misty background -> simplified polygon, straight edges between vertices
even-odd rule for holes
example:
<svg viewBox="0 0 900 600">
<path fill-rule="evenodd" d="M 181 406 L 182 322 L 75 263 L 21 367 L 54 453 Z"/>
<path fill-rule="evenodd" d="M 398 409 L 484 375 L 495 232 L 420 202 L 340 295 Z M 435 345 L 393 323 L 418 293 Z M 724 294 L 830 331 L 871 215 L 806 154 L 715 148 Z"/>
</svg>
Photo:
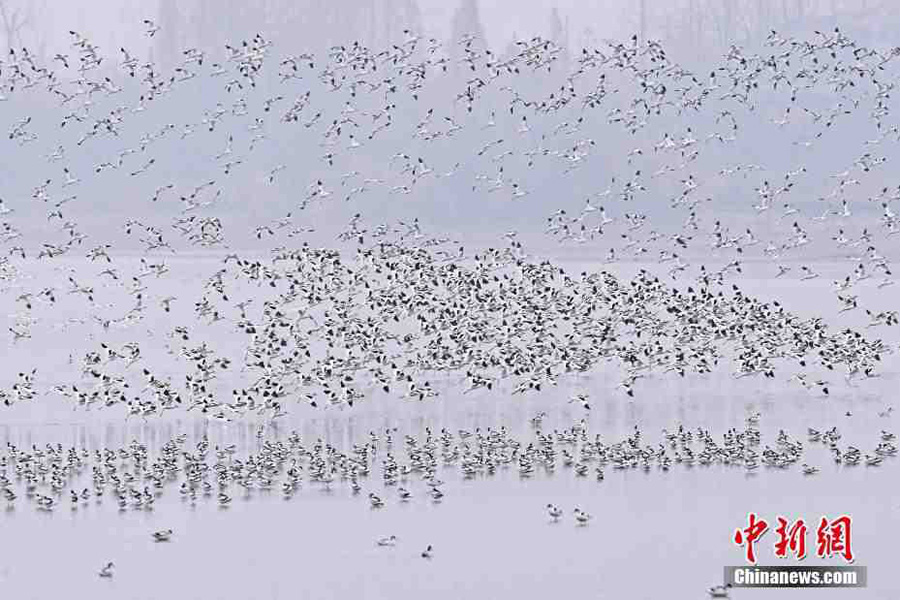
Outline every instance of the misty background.
<svg viewBox="0 0 900 600">
<path fill-rule="evenodd" d="M 482 31 L 491 47 L 502 48 L 518 38 L 540 34 L 565 44 L 570 51 L 598 44 L 603 38 L 625 38 L 635 33 L 661 40 L 670 51 L 699 57 L 763 35 L 773 28 L 785 33 L 840 22 L 847 31 L 874 40 L 887 40 L 896 29 L 900 7 L 890 0 L 674 0 L 660 3 L 649 0 L 600 0 L 589 2 L 574 0 L 515 2 L 508 0 L 349 0 L 323 1 L 264 0 L 250 4 L 231 0 L 73 0 L 66 2 L 47 0 L 3 0 L 0 4 L 0 40 L 4 46 L 25 46 L 39 55 L 51 56 L 68 45 L 67 31 L 74 28 L 101 46 L 114 49 L 124 45 L 139 51 L 153 51 L 161 58 L 179 47 L 221 48 L 221 39 L 246 37 L 261 30 L 281 45 L 293 50 L 312 49 L 353 39 L 374 47 L 399 39 L 403 26 L 445 41 L 461 30 Z M 165 28 L 155 40 L 144 39 L 141 19 L 152 18 Z"/>
</svg>

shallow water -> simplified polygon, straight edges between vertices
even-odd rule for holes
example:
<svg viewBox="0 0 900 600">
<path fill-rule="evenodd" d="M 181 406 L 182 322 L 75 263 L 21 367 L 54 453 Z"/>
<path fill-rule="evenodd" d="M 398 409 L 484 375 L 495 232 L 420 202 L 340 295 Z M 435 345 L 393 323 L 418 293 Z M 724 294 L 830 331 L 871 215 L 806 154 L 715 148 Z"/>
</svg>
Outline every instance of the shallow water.
<svg viewBox="0 0 900 600">
<path fill-rule="evenodd" d="M 124 418 L 120 408 L 76 410 L 56 395 L 5 410 L 0 439 L 25 448 L 56 442 L 86 448 L 119 447 L 138 439 L 154 452 L 170 437 L 184 432 L 190 445 L 208 433 L 211 447 L 236 444 L 239 456 L 259 451 L 261 426 L 265 439 L 284 439 L 294 429 L 309 443 L 318 438 L 343 450 L 388 426 L 420 437 L 426 428 L 457 430 L 506 426 L 521 441 L 531 440 L 530 417 L 545 410 L 544 432 L 569 427 L 585 417 L 592 433 L 611 443 L 628 436 L 638 425 L 648 446 L 662 442 L 661 428 L 707 428 L 718 442 L 729 427 L 743 428 L 747 415 L 761 412 L 762 447 L 774 445 L 779 429 L 804 442 L 804 462 L 822 467 L 819 474 L 804 477 L 798 464 L 784 470 L 762 467 L 750 477 L 742 467 L 676 465 L 669 471 L 607 468 L 605 481 L 575 477 L 570 467 L 522 480 L 514 466 L 464 481 L 455 466 L 441 469 L 446 498 L 434 504 L 417 476 L 405 483 L 414 500 L 401 504 L 394 488 L 383 489 L 378 467 L 363 484 L 363 492 L 354 498 L 345 482 L 335 483 L 330 493 L 307 481 L 290 501 L 277 492 L 253 491 L 249 498 L 233 488 L 234 503 L 222 510 L 211 497 L 192 506 L 169 488 L 152 509 L 119 512 L 110 498 L 71 510 L 65 495 L 53 513 L 39 512 L 21 495 L 14 509 L 0 513 L 0 589 L 7 598 L 49 598 L 63 594 L 101 598 L 418 598 L 498 597 L 541 598 L 563 593 L 602 598 L 704 598 L 708 587 L 722 581 L 722 566 L 742 564 L 744 551 L 732 542 L 734 529 L 746 526 L 747 512 L 755 512 L 773 524 L 777 515 L 805 519 L 811 530 L 806 543 L 814 555 L 814 525 L 821 516 L 852 515 L 855 563 L 869 567 L 869 588 L 853 592 L 857 597 L 893 599 L 900 593 L 900 583 L 891 579 L 894 536 L 900 535 L 900 502 L 895 497 L 898 461 L 890 457 L 879 467 L 835 465 L 825 447 L 805 440 L 807 426 L 824 431 L 836 425 L 844 437 L 839 442 L 872 454 L 882 429 L 894 430 L 897 416 L 879 417 L 894 401 L 898 372 L 895 354 L 885 356 L 880 377 L 847 383 L 835 372 L 828 398 L 787 381 L 791 368 L 779 369 L 776 380 L 734 379 L 725 365 L 711 375 L 682 378 L 658 374 L 638 382 L 633 400 L 622 394 L 614 369 L 602 365 L 594 372 L 527 396 L 513 396 L 505 389 L 460 394 L 454 381 L 437 382 L 441 397 L 422 403 L 377 394 L 351 409 L 315 410 L 299 403 L 273 425 L 261 420 L 221 424 L 183 410 L 157 419 Z M 801 316 L 824 314 L 828 323 L 864 328 L 868 320 L 861 311 L 839 314 L 832 295 L 813 305 L 810 290 L 824 289 L 847 265 L 819 264 L 822 280 L 772 279 L 763 263 L 739 282 L 745 293 L 778 300 Z M 44 348 L 36 380 L 48 387 L 78 374 L 66 356 L 83 342 L 83 331 L 55 329 L 68 313 L 48 311 L 41 316 L 30 341 Z M 144 322 L 110 333 L 123 344 L 140 330 L 156 334 L 141 342 L 144 357 L 165 356 L 165 340 L 150 310 Z M 177 264 L 167 285 L 188 299 L 195 269 L 211 272 L 203 262 Z M 898 294 L 892 289 L 876 290 L 860 291 L 861 303 L 875 311 L 897 306 Z M 769 590 L 766 597 L 844 598 L 846 590 Z M 36 357 L 9 347 L 5 386 Z M 757 546 L 761 564 L 778 564 L 771 530 Z M 203 333 L 219 349 L 238 339 L 216 323 Z M 591 394 L 590 414 L 565 400 L 583 389 Z M 570 512 L 577 506 L 594 515 L 590 526 L 577 528 Z M 550 523 L 544 507 L 552 501 L 568 513 L 560 523 Z M 170 543 L 153 544 L 149 533 L 170 528 L 176 531 Z M 388 501 L 384 509 L 372 510 L 365 496 L 372 489 Z M 107 561 L 116 563 L 115 576 L 107 581 L 96 574 Z M 393 534 L 399 539 L 394 548 L 377 548 L 375 539 Z M 875 330 L 897 349 L 897 327 Z M 625 276 L 644 265 L 608 266 Z M 841 564 L 840 560 L 808 557 L 806 564 Z M 432 560 L 419 557 L 427 544 L 435 546 Z M 732 590 L 732 598 L 750 597 L 751 590 Z M 186 324 L 195 318 L 185 310 Z"/>
</svg>

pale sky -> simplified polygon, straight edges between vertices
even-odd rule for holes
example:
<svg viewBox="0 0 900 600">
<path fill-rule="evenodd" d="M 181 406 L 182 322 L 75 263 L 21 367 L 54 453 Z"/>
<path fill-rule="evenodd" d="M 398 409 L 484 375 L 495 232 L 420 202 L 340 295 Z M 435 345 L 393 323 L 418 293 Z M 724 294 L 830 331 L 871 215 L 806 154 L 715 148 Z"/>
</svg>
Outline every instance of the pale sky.
<svg viewBox="0 0 900 600">
<path fill-rule="evenodd" d="M 33 20 L 42 25 L 43 38 L 54 52 L 64 49 L 68 42 L 68 30 L 75 29 L 102 47 L 117 48 L 124 45 L 139 51 L 149 46 L 142 22 L 143 18 L 155 18 L 157 2 L 148 0 L 0 0 L 1 4 L 31 12 Z M 515 34 L 521 37 L 548 33 L 550 12 L 555 5 L 564 21 L 568 15 L 572 37 L 575 42 L 585 23 L 590 23 L 600 37 L 615 35 L 619 21 L 626 20 L 622 6 L 631 7 L 637 6 L 637 2 L 614 0 L 596 0 L 589 2 L 578 0 L 479 0 L 479 7 L 486 34 L 492 46 L 502 47 L 512 40 Z M 418 0 L 428 34 L 448 34 L 450 20 L 459 3 L 451 0 Z M 35 44 L 33 34 L 26 35 L 26 45 Z M 625 22 L 623 29 L 631 32 L 631 26 Z"/>
<path fill-rule="evenodd" d="M 59 51 L 70 52 L 69 30 L 74 29 L 87 36 L 103 50 L 115 53 L 121 45 L 143 56 L 151 44 L 144 32 L 143 18 L 156 19 L 158 0 L 0 0 L 0 6 L 6 5 L 8 14 L 17 9 L 40 27 L 24 28 L 23 43 L 34 48 L 43 41 L 50 56 Z M 575 49 L 583 45 L 585 28 L 590 26 L 598 41 L 605 38 L 624 39 L 639 30 L 641 0 L 478 0 L 483 27 L 491 47 L 501 49 L 514 39 L 549 34 L 551 9 L 556 6 L 564 23 L 568 20 L 570 42 Z M 645 0 L 649 15 L 647 21 L 649 37 L 660 37 L 666 27 L 682 27 L 693 18 L 685 8 L 690 6 L 707 21 L 697 29 L 714 35 L 712 22 L 721 18 L 722 11 L 732 10 L 737 27 L 756 19 L 748 13 L 763 10 L 766 14 L 765 23 L 758 23 L 765 31 L 769 20 L 780 23 L 792 21 L 791 11 L 802 10 L 806 24 L 812 23 L 809 17 L 829 15 L 836 11 L 863 19 L 880 11 L 896 13 L 900 3 L 873 0 L 697 0 Z M 451 19 L 461 0 L 416 0 L 423 16 L 425 33 L 446 39 L 449 34 Z M 266 5 L 267 0 L 257 0 L 244 6 Z M 298 0 L 295 6 L 300 7 L 315 0 Z M 6 47 L 5 36 L 0 28 L 0 43 Z M 195 0 L 180 0 L 183 6 L 190 6 Z M 880 16 L 878 22 L 888 22 Z"/>
</svg>

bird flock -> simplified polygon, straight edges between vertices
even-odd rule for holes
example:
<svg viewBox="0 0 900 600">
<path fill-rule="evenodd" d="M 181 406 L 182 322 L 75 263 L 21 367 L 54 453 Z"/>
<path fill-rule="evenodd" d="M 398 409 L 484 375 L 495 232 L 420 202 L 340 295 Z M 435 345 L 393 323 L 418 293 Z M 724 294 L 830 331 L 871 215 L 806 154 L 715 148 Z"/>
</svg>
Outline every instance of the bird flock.
<svg viewBox="0 0 900 600">
<path fill-rule="evenodd" d="M 422 500 L 439 504 L 445 499 L 441 471 L 461 480 L 478 480 L 515 472 L 521 480 L 565 474 L 578 478 L 594 478 L 599 485 L 606 479 L 606 471 L 639 470 L 664 474 L 671 470 L 697 468 L 733 468 L 754 476 L 760 466 L 784 470 L 804 460 L 804 443 L 781 430 L 772 446 L 762 443 L 759 412 L 747 418 L 743 429 L 730 428 L 718 441 L 708 429 L 664 428 L 660 439 L 648 440 L 637 425 L 629 436 L 609 442 L 583 419 L 566 428 L 544 431 L 542 414 L 534 415 L 530 435 L 516 436 L 505 427 L 454 431 L 425 429 L 422 435 L 399 434 L 396 427 L 373 432 L 344 450 L 319 438 L 309 442 L 294 430 L 283 439 L 267 439 L 259 430 L 254 451 L 243 455 L 235 445 L 212 447 L 207 432 L 193 445 L 183 433 L 164 441 L 156 452 L 136 439 L 119 447 L 64 446 L 51 444 L 21 448 L 9 442 L 0 457 L 0 486 L 8 511 L 15 511 L 19 500 L 48 513 L 68 506 L 71 511 L 150 511 L 163 494 L 177 494 L 189 507 L 209 503 L 227 510 L 236 496 L 246 500 L 280 497 L 285 501 L 299 501 L 304 494 L 346 494 L 367 498 L 370 509 Z M 864 451 L 842 442 L 842 434 L 836 426 L 824 431 L 809 428 L 807 444 L 821 444 L 840 468 L 875 467 L 897 454 L 896 434 L 882 430 L 872 450 Z M 566 514 L 556 504 L 547 504 L 547 514 L 555 524 Z M 577 507 L 572 514 L 577 525 L 588 525 L 591 515 Z M 170 528 L 152 533 L 154 542 L 170 542 L 174 532 Z M 815 475 L 820 469 L 803 462 L 802 475 Z M 396 535 L 377 540 L 378 546 L 394 546 Z"/>
<path fill-rule="evenodd" d="M 557 388 L 561 409 L 574 402 L 586 416 L 609 402 L 640 402 L 644 379 L 696 379 L 712 374 L 788 381 L 823 399 L 887 372 L 897 346 L 884 338 L 900 321 L 897 310 L 873 308 L 892 283 L 900 185 L 886 168 L 900 137 L 890 106 L 900 48 L 868 48 L 836 28 L 795 38 L 771 32 L 754 52 L 734 45 L 716 62 L 692 71 L 676 63 L 658 41 L 632 39 L 574 51 L 540 37 L 517 41 L 498 53 L 470 34 L 447 43 L 406 31 L 383 50 L 354 42 L 315 52 L 284 53 L 261 34 L 214 49 L 178 48 L 173 65 L 99 47 L 74 30 L 67 50 L 47 59 L 17 46 L 0 59 L 0 142 L 14 165 L 0 189 L 0 296 L 14 312 L 7 317 L 8 343 L 18 357 L 35 357 L 62 331 L 75 336 L 63 369 L 34 363 L 0 384 L 0 412 L 45 403 L 84 415 L 98 412 L 147 421 L 172 413 L 220 422 L 281 419 L 295 411 L 352 411 L 367 403 L 453 403 L 461 396 L 523 396 Z M 604 478 L 605 468 L 656 470 L 714 464 L 746 469 L 799 467 L 806 476 L 821 468 L 804 462 L 804 445 L 784 434 L 762 451 L 756 416 L 718 441 L 710 431 L 676 428 L 657 443 L 646 443 L 640 430 L 618 442 L 604 442 L 583 420 L 567 429 L 544 433 L 539 412 L 530 438 L 517 438 L 505 429 L 427 432 L 394 440 L 390 428 L 346 450 L 292 436 L 262 441 L 253 455 L 173 436 L 155 455 L 139 439 L 118 449 L 9 444 L 0 458 L 0 488 L 11 511 L 20 495 L 41 511 L 91 509 L 110 500 L 121 510 L 151 510 L 155 499 L 173 487 L 190 506 L 277 493 L 290 501 L 303 487 L 363 493 L 373 510 L 392 502 L 443 501 L 438 467 L 455 467 L 465 479 L 513 468 L 523 478 L 554 473 L 558 463 L 578 477 Z M 742 279 L 748 269 L 774 280 L 793 278 L 816 299 L 812 311 L 854 319 L 855 327 L 790 310 L 786 301 L 749 295 Z M 837 464 L 876 466 L 897 451 L 887 430 L 869 451 L 841 447 L 836 427 L 808 435 L 829 448 Z M 550 504 L 548 518 L 589 525 L 590 514 Z M 614 372 L 601 398 L 591 397 L 589 377 Z M 821 283 L 824 262 L 843 270 L 831 284 Z M 152 533 L 155 543 L 175 539 L 170 528 Z M 148 38 L 161 28 L 147 19 Z M 489 243 L 472 242 L 488 230 Z"/>
<path fill-rule="evenodd" d="M 744 295 L 736 285 L 726 292 L 712 290 L 702 282 L 679 291 L 645 270 L 626 283 L 605 271 L 570 276 L 549 262 L 526 262 L 507 251 L 486 251 L 469 265 L 442 259 L 425 249 L 386 244 L 361 252 L 348 264 L 337 252 L 306 247 L 280 251 L 269 261 L 231 260 L 203 285 L 206 292 L 193 306 L 194 317 L 205 325 L 228 320 L 241 341 L 242 357 L 230 357 L 207 338 L 196 339 L 192 325 L 175 325 L 167 332 L 169 352 L 183 363 L 180 383 L 144 358 L 138 341 L 115 346 L 101 340 L 80 358 L 81 382 L 56 385 L 49 391 L 76 410 L 120 410 L 127 416 L 150 418 L 171 410 L 192 411 L 226 422 L 254 413 L 277 419 L 299 403 L 319 408 L 348 408 L 379 395 L 420 403 L 450 392 L 525 394 L 558 385 L 558 379 L 591 373 L 600 363 L 613 362 L 622 369 L 621 395 L 633 398 L 642 378 L 711 373 L 722 360 L 737 378 L 757 375 L 773 378 L 777 367 L 785 363 L 822 366 L 822 370 L 843 372 L 847 381 L 874 376 L 882 355 L 893 352 L 882 340 L 871 340 L 854 330 L 831 331 L 820 318 L 799 318 L 775 301 L 766 302 Z M 2 399 L 8 405 L 35 400 L 39 369 L 21 374 Z M 231 305 L 227 285 L 256 287 L 253 297 Z M 804 385 L 828 394 L 826 382 L 808 380 L 802 372 L 796 375 Z M 242 388 L 225 385 L 237 369 Z M 262 306 L 256 317 L 248 314 L 250 303 Z M 74 282 L 72 293 L 91 294 Z"/>
<path fill-rule="evenodd" d="M 718 362 L 724 346 L 732 346 L 736 374 L 774 376 L 778 359 L 842 370 L 847 379 L 875 375 L 880 358 L 894 349 L 848 329 L 832 335 L 822 321 L 797 319 L 776 301 L 761 302 L 742 294 L 738 280 L 747 261 L 772 262 L 776 279 L 796 270 L 813 286 L 817 274 L 811 265 L 792 266 L 809 246 L 850 253 L 851 272 L 833 284 L 841 311 L 867 310 L 871 328 L 897 325 L 897 311 L 863 308 L 860 288 L 892 285 L 890 259 L 876 248 L 898 231 L 892 204 L 900 188 L 884 187 L 877 150 L 891 145 L 900 130 L 889 124 L 890 67 L 896 54 L 862 47 L 837 30 L 804 41 L 769 35 L 762 54 L 748 55 L 735 46 L 705 79 L 676 65 L 656 41 L 619 43 L 570 55 L 547 39 L 520 40 L 504 59 L 468 36 L 456 43 L 457 65 L 442 56 L 438 42 L 406 32 L 403 43 L 377 53 L 357 43 L 331 48 L 325 58 L 309 54 L 273 59 L 273 45 L 260 35 L 227 49 L 222 62 L 190 48 L 170 75 L 122 50 L 118 64 L 78 32 L 71 32 L 72 51 L 43 66 L 27 49 L 11 49 L 2 66 L 4 97 L 47 95 L 69 114 L 54 128 L 37 114 L 14 121 L 7 139 L 24 153 L 44 142 L 48 162 L 67 164 L 71 146 L 120 147 L 117 157 L 77 176 L 69 165 L 33 186 L 30 200 L 5 203 L 3 276 L 20 310 L 8 327 L 12 341 L 27 349 L 35 325 L 63 298 L 83 302 L 83 319 L 70 319 L 94 340 L 113 329 L 138 329 L 152 314 L 193 311 L 195 323 L 168 324 L 175 342 L 203 341 L 172 351 L 195 369 L 182 384 L 169 382 L 179 368 L 142 360 L 140 336 L 117 349 L 101 339 L 81 357 L 87 379 L 37 390 L 41 373 L 25 373 L 0 395 L 6 406 L 56 392 L 80 406 L 122 406 L 127 414 L 148 416 L 179 407 L 229 418 L 262 408 L 277 417 L 298 399 L 316 406 L 352 405 L 376 391 L 422 400 L 439 394 L 429 375 L 453 375 L 470 390 L 503 382 L 512 394 L 538 389 L 566 373 L 587 371 L 602 359 L 617 358 L 625 367 L 621 387 L 632 396 L 635 380 L 653 371 L 708 373 Z M 524 249 L 518 230 L 507 231 L 502 246 L 471 249 L 449 236 L 428 234 L 418 217 L 375 225 L 366 221 L 364 193 L 385 208 L 396 194 L 432 194 L 444 180 L 473 176 L 469 197 L 487 197 L 504 190 L 516 202 L 538 203 L 509 172 L 552 170 L 575 194 L 585 185 L 571 174 L 590 162 L 597 146 L 590 128 L 623 129 L 638 146 L 626 154 L 630 176 L 615 175 L 605 192 L 591 192 L 580 211 L 558 207 L 547 220 L 544 233 L 564 247 L 603 243 L 606 264 L 645 260 L 650 270 L 625 283 L 606 271 L 568 273 Z M 774 126 L 779 133 L 801 118 L 815 145 L 851 113 L 867 111 L 881 137 L 863 142 L 868 151 L 825 183 L 836 186 L 816 201 L 823 214 L 807 219 L 790 197 L 811 171 L 803 165 L 778 178 L 759 165 L 733 165 L 708 176 L 692 172 L 705 150 L 741 133 L 740 118 L 756 116 L 755 94 L 781 96 L 789 106 Z M 289 130 L 286 138 L 328 148 L 305 192 L 292 185 L 287 215 L 247 228 L 247 217 L 259 212 L 239 179 L 229 188 L 231 169 L 250 168 L 252 150 L 237 149 L 247 135 L 261 144 L 275 127 Z M 389 156 L 386 172 L 341 171 L 339 164 L 376 166 L 382 146 L 366 151 L 380 130 L 405 127 L 392 111 L 426 101 L 432 70 L 436 89 L 464 86 L 448 104 L 426 108 L 412 135 L 391 138 L 453 159 L 465 136 L 492 138 L 443 174 L 437 158 L 400 151 Z M 219 100 L 198 123 L 168 123 L 129 146 L 130 123 L 201 79 L 221 82 L 232 107 Z M 156 145 L 188 147 L 190 136 L 216 136 L 228 128 L 225 147 L 207 159 L 186 160 L 193 172 L 212 167 L 219 171 L 188 187 L 175 179 L 143 185 L 166 159 Z M 128 198 L 109 211 L 123 214 L 122 242 L 110 240 L 107 219 L 89 235 L 79 222 L 79 189 L 91 178 L 90 192 L 111 193 L 126 178 Z M 178 294 L 170 260 L 195 245 L 225 256 L 193 299 Z M 310 245 L 317 228 L 302 218 L 313 204 L 351 204 L 354 210 L 329 247 Z M 542 101 L 511 85 L 520 73 L 551 71 L 562 63 L 567 83 Z M 737 197 L 732 180 L 746 181 L 752 201 L 713 216 L 702 209 L 715 192 Z M 227 326 L 247 334 L 238 356 L 221 356 L 206 339 Z M 47 286 L 26 283 L 35 260 L 62 263 L 66 281 Z M 655 141 L 648 129 L 669 117 L 699 123 Z M 244 385 L 213 389 L 217 371 L 241 367 Z M 287 177 L 292 167 L 283 161 L 263 170 L 264 189 Z M 821 87 L 838 99 L 825 114 L 801 104 L 806 96 L 821 101 Z M 757 235 L 743 217 L 743 233 L 732 233 L 725 218 L 746 212 L 760 223 Z M 475 107 L 512 94 L 505 108 L 491 107 L 487 124 L 478 124 Z M 802 373 L 788 377 L 828 393 L 828 381 Z M 141 253 L 139 269 L 116 254 L 117 245 Z M 282 91 L 252 108 L 266 82 Z M 866 200 L 857 197 L 867 178 L 882 188 Z M 692 252 L 715 254 L 716 267 L 689 260 Z M 611 95 L 623 101 L 631 108 L 602 110 Z M 575 87 L 596 76 L 599 86 L 586 94 Z M 287 86 L 309 87 L 290 104 Z M 108 371 L 114 362 L 145 380 Z M 509 121 L 518 121 L 518 139 L 507 139 Z M 329 96 L 327 105 L 315 106 L 313 91 Z M 685 218 L 654 214 L 667 205 Z M 91 123 L 91 116 L 112 103 L 118 106 Z M 47 209 L 47 227 L 29 216 Z M 836 221 L 831 242 L 819 231 Z M 246 230 L 226 237 L 226 223 Z M 854 221 L 863 221 L 859 236 L 849 234 Z M 340 106 L 339 115 L 324 115 L 328 106 Z M 135 107 L 123 100 L 139 93 Z M 142 199 L 139 187 L 155 190 Z"/>
</svg>

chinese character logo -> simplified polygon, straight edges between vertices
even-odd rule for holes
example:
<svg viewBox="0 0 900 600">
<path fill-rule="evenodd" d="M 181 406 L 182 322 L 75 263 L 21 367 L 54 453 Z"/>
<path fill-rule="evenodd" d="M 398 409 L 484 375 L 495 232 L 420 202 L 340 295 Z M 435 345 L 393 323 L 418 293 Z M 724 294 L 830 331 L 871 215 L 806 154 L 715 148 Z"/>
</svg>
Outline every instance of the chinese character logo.
<svg viewBox="0 0 900 600">
<path fill-rule="evenodd" d="M 780 558 L 786 558 L 789 550 L 797 560 L 802 560 L 806 555 L 806 542 L 807 528 L 803 519 L 798 519 L 794 524 L 789 527 L 790 523 L 787 519 L 780 516 L 777 519 L 779 525 L 775 531 L 778 536 L 778 540 L 775 545 L 775 555 Z"/>
<path fill-rule="evenodd" d="M 816 530 L 816 555 L 821 559 L 839 556 L 849 563 L 854 561 L 851 545 L 851 516 L 843 515 L 830 521 L 827 517 L 822 517 Z M 807 555 L 806 539 L 807 535 L 807 526 L 803 518 L 792 522 L 783 516 L 778 516 L 775 531 L 777 538 L 774 546 L 776 557 L 786 558 L 790 555 L 799 560 L 803 560 Z M 747 562 L 753 565 L 757 563 L 756 544 L 769 529 L 769 524 L 755 513 L 748 513 L 748 527 L 735 530 L 733 540 L 735 544 L 744 548 Z"/>
<path fill-rule="evenodd" d="M 747 528 L 736 530 L 734 537 L 735 544 L 746 547 L 746 560 L 751 564 L 756 564 L 755 546 L 754 545 L 768 529 L 768 525 L 766 521 L 757 518 L 756 513 L 749 513 L 749 524 Z"/>
<path fill-rule="evenodd" d="M 836 554 L 842 556 L 848 563 L 853 562 L 854 558 L 851 549 L 851 516 L 844 515 L 830 522 L 826 517 L 822 517 L 817 532 L 817 555 L 821 558 L 830 557 Z"/>
</svg>

